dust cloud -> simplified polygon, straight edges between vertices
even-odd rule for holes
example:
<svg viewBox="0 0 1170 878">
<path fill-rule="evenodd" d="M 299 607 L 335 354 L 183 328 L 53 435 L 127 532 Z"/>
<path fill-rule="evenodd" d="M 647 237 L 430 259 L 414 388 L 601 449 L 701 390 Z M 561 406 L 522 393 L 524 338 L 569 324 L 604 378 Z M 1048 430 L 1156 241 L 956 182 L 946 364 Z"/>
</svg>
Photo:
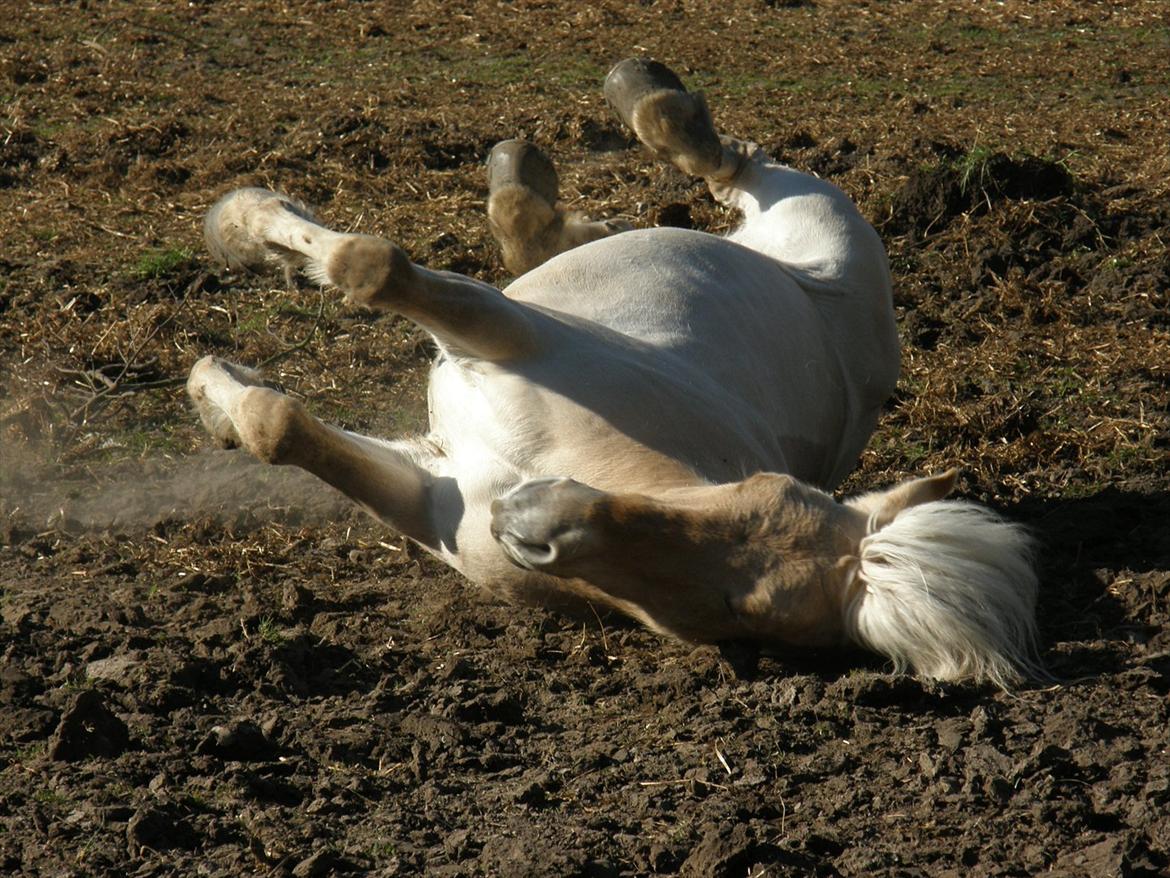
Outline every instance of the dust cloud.
<svg viewBox="0 0 1170 878">
<path fill-rule="evenodd" d="M 337 491 L 300 469 L 264 465 L 238 451 L 207 450 L 187 457 L 150 458 L 133 462 L 122 462 L 103 472 L 92 468 L 63 475 L 36 448 L 0 442 L 0 543 L 5 530 L 40 530 L 137 532 L 168 521 L 212 520 L 225 525 L 246 526 L 272 521 L 297 525 L 346 520 L 357 514 L 356 507 Z"/>
</svg>

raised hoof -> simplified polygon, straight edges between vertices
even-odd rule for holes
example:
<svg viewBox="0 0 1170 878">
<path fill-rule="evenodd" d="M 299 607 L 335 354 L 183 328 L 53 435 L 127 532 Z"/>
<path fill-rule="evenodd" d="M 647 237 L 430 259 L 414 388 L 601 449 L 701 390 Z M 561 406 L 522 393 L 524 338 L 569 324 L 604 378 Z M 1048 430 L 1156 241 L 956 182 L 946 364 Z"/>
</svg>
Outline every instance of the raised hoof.
<svg viewBox="0 0 1170 878">
<path fill-rule="evenodd" d="M 205 428 L 214 441 L 222 448 L 229 449 L 240 447 L 241 441 L 236 426 L 225 410 L 223 400 L 237 390 L 246 387 L 264 387 L 283 392 L 283 388 L 278 383 L 267 381 L 256 371 L 213 356 L 204 356 L 191 368 L 186 385 L 188 395 L 195 407 Z"/>
<path fill-rule="evenodd" d="M 232 191 L 220 198 L 210 209 L 205 217 L 203 229 L 206 246 L 215 263 L 221 268 L 259 273 L 266 272 L 277 266 L 284 266 L 287 280 L 292 270 L 300 266 L 300 255 L 272 247 L 263 237 L 263 228 L 266 216 L 278 211 L 285 210 L 310 221 L 315 221 L 313 214 L 305 205 L 286 196 L 260 188 L 252 187 Z"/>
<path fill-rule="evenodd" d="M 507 187 L 516 186 L 532 191 L 551 207 L 556 205 L 559 187 L 558 175 L 552 162 L 538 147 L 526 141 L 514 139 L 497 143 L 492 149 L 487 160 L 487 173 L 490 196 Z"/>
<path fill-rule="evenodd" d="M 674 72 L 659 62 L 646 58 L 628 58 L 615 65 L 607 75 L 603 88 L 603 93 L 607 101 L 627 126 L 633 129 L 634 108 L 641 99 L 650 93 L 666 90 L 686 93 L 685 86 Z"/>
<path fill-rule="evenodd" d="M 626 125 L 632 129 L 639 140 L 656 154 L 674 163 L 686 173 L 706 177 L 718 171 L 722 160 L 722 146 L 702 94 L 688 92 L 677 75 L 663 64 L 647 58 L 630 58 L 619 63 L 608 74 L 603 89 L 606 99 Z"/>
</svg>

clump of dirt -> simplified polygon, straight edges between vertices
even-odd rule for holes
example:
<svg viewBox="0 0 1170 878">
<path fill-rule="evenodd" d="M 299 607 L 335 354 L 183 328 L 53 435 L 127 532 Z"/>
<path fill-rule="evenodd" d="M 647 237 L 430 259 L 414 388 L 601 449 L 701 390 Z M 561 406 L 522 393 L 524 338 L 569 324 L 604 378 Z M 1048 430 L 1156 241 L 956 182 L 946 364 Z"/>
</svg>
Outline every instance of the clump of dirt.
<svg viewBox="0 0 1170 878">
<path fill-rule="evenodd" d="M 941 232 L 957 215 L 989 210 L 1000 200 L 1046 201 L 1071 196 L 1075 190 L 1075 182 L 1071 173 L 1061 163 L 1027 154 L 1015 158 L 1002 152 L 986 152 L 979 150 L 963 155 L 957 147 L 935 144 L 933 148 L 945 158 L 941 162 L 913 170 L 904 184 L 892 194 L 888 216 L 881 225 L 882 232 L 894 235 L 910 234 L 919 235 Z"/>
</svg>

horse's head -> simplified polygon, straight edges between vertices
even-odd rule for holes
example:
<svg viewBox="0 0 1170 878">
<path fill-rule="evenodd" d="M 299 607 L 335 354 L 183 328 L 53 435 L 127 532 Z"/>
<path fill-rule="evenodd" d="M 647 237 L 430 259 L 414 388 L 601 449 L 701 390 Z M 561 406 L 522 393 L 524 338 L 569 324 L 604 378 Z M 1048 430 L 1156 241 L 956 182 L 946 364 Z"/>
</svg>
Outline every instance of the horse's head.
<svg viewBox="0 0 1170 878">
<path fill-rule="evenodd" d="M 930 677 L 978 676 L 1002 682 L 1027 661 L 1036 580 L 1028 563 L 1028 538 L 993 514 L 963 502 L 939 503 L 955 486 L 955 470 L 840 503 L 824 492 L 786 475 L 763 473 L 732 484 L 671 489 L 655 496 L 606 493 L 567 479 L 539 479 L 525 483 L 493 504 L 492 533 L 505 554 L 519 566 L 555 576 L 585 580 L 621 602 L 637 606 L 645 621 L 661 630 L 701 643 L 747 637 L 809 646 L 836 645 L 851 639 L 882 652 Z M 903 623 L 914 621 L 921 630 L 914 644 L 888 632 L 894 615 Z M 978 592 L 953 581 L 960 576 Z"/>
</svg>

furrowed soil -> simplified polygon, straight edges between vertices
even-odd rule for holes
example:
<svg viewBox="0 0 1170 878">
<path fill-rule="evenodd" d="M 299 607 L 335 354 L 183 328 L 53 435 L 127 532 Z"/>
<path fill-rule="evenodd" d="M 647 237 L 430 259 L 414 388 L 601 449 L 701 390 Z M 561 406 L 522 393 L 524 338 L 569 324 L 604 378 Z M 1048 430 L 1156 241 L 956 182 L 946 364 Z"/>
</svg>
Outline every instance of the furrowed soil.
<svg viewBox="0 0 1170 878">
<path fill-rule="evenodd" d="M 1170 36 L 1162 3 L 968 3 L 708 2 L 130 3 L 7 3 L 0 34 L 0 875 L 413 875 L 1156 876 L 1170 872 L 1170 496 L 1167 491 L 1170 250 Z M 385 437 L 423 428 L 429 341 L 402 319 L 359 312 L 305 284 L 217 273 L 201 248 L 200 217 L 220 193 L 247 184 L 282 189 L 310 203 L 331 226 L 395 238 L 421 263 L 507 283 L 485 221 L 483 158 L 497 139 L 529 137 L 558 162 L 566 204 L 597 216 L 725 231 L 736 222 L 697 184 L 641 152 L 604 105 L 599 86 L 610 64 L 635 53 L 659 57 L 707 94 L 719 126 L 845 188 L 880 231 L 890 252 L 904 353 L 903 379 L 844 495 L 959 464 L 962 495 L 995 506 L 1037 533 L 1043 658 L 1056 679 L 1011 692 L 920 684 L 861 654 L 765 658 L 755 679 L 739 679 L 713 649 L 672 643 L 611 618 L 586 626 L 538 610 L 499 606 L 308 477 L 210 449 L 182 393 L 186 370 L 207 352 L 264 369 L 324 420 Z"/>
</svg>

